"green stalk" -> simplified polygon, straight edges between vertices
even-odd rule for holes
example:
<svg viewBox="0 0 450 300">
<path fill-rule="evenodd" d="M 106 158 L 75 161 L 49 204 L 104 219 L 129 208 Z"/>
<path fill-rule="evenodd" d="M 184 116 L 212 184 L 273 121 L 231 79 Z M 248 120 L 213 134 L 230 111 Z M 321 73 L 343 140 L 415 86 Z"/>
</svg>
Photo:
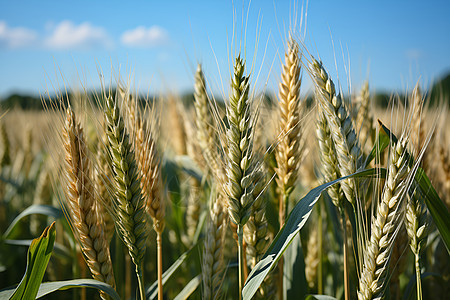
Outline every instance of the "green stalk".
<svg viewBox="0 0 450 300">
<path fill-rule="evenodd" d="M 237 225 L 238 245 L 238 254 L 239 274 L 239 300 L 243 299 L 242 298 L 242 293 L 244 274 L 244 267 L 243 262 L 244 258 L 243 245 L 243 225 L 239 224 Z"/>
<path fill-rule="evenodd" d="M 141 300 L 145 300 L 146 299 L 144 283 L 144 275 L 142 271 L 142 264 L 138 266 L 136 266 L 136 272 L 138 281 L 140 298 Z"/>
<path fill-rule="evenodd" d="M 284 225 L 285 221 L 285 217 L 288 211 L 288 207 L 289 195 L 285 190 L 279 202 L 279 217 L 280 231 Z M 284 296 L 283 286 L 284 266 L 284 261 L 283 257 L 281 257 L 278 264 L 279 271 L 278 282 L 278 300 L 282 300 Z"/>
<path fill-rule="evenodd" d="M 344 290 L 345 300 L 349 300 L 349 292 L 348 271 L 348 253 L 347 236 L 346 221 L 346 217 L 344 209 L 340 209 L 343 228 L 344 237 L 343 238 L 343 246 L 344 266 Z"/>
<path fill-rule="evenodd" d="M 125 299 L 130 299 L 132 294 L 132 284 L 131 280 L 132 274 L 131 258 L 125 251 L 124 255 L 125 275 L 124 283 L 125 287 Z"/>
<path fill-rule="evenodd" d="M 323 233 L 323 229 L 322 208 L 322 201 L 323 197 L 321 197 L 317 203 L 318 207 L 318 255 L 319 259 L 318 270 L 318 295 L 323 294 L 323 264 L 322 253 Z"/>
<path fill-rule="evenodd" d="M 80 267 L 78 263 L 78 255 L 76 246 L 74 245 L 73 251 L 74 250 L 73 254 L 75 259 L 74 263 L 72 264 L 72 268 L 73 278 L 80 278 Z M 76 288 L 73 294 L 73 299 L 75 300 L 80 299 L 80 294 L 79 296 L 80 291 L 77 289 Z"/>
<path fill-rule="evenodd" d="M 417 296 L 417 300 L 422 300 L 422 296 L 421 279 L 420 260 L 419 253 L 416 253 L 415 256 L 415 260 L 416 278 L 416 284 Z"/>
<path fill-rule="evenodd" d="M 117 291 L 122 298 L 127 298 L 125 297 L 124 284 L 123 286 L 124 280 L 124 254 L 125 252 L 122 245 L 122 242 L 118 236 L 119 235 L 115 235 L 114 239 L 115 241 L 115 255 L 114 264 L 113 264 L 115 268 L 114 271 L 115 278 L 117 283 L 119 283 L 116 287 Z"/>
</svg>

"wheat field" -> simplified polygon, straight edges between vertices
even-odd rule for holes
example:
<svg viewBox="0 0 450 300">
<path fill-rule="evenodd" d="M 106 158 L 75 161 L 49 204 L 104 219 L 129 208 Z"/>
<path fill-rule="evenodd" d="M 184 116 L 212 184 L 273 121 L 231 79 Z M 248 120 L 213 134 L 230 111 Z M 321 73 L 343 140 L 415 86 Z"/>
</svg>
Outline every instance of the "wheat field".
<svg viewBox="0 0 450 300">
<path fill-rule="evenodd" d="M 0 299 L 44 296 L 51 299 L 334 299 L 446 299 L 450 293 L 449 225 L 450 191 L 450 142 L 449 99 L 439 99 L 438 104 L 431 104 L 430 95 L 418 85 L 403 95 L 392 94 L 387 107 L 377 106 L 368 81 L 350 94 L 344 94 L 326 65 L 309 53 L 293 31 L 284 43 L 279 77 L 279 88 L 267 102 L 264 92 L 254 89 L 254 67 L 242 50 L 233 57 L 228 80 L 229 94 L 224 100 L 214 97 L 208 85 L 208 77 L 199 63 L 193 75 L 193 96 L 187 100 L 170 93 L 152 98 L 143 96 L 121 78 L 100 91 L 87 91 L 49 95 L 42 111 L 6 110 L 0 112 L 0 233 Z M 307 97 L 301 93 L 302 82 L 308 76 L 314 85 Z M 35 249 L 44 242 L 52 244 L 43 253 Z"/>
</svg>

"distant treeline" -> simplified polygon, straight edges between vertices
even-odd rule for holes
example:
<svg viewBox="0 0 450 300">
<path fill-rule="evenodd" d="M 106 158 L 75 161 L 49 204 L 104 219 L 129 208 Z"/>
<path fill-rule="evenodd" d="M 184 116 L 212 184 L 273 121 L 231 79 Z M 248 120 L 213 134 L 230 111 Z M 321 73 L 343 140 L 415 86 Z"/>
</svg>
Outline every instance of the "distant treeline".
<svg viewBox="0 0 450 300">
<path fill-rule="evenodd" d="M 66 95 L 60 96 L 55 95 L 50 97 L 38 97 L 29 95 L 13 94 L 6 98 L 0 101 L 0 108 L 3 110 L 12 109 L 16 108 L 26 110 L 42 110 L 46 107 L 56 109 L 60 106 L 56 100 L 59 99 L 77 99 L 70 92 Z M 430 91 L 422 91 L 430 105 L 433 105 L 445 103 L 450 106 L 450 73 L 434 84 Z M 402 99 L 406 99 L 406 95 L 397 93 L 393 94 L 379 92 L 373 96 L 372 96 L 375 106 L 383 108 L 387 107 L 393 96 L 398 96 Z M 184 105 L 188 106 L 192 105 L 194 98 L 193 93 L 186 93 L 180 96 L 180 98 Z M 158 101 L 159 97 L 139 97 L 139 102 L 143 105 L 147 102 Z M 269 106 L 273 105 L 276 100 L 268 94 L 263 96 L 263 101 Z M 94 101 L 94 105 L 98 105 L 98 101 L 102 101 L 102 99 L 98 99 L 99 92 L 92 92 L 88 97 L 98 100 Z M 312 96 L 308 96 L 306 100 L 308 104 L 312 104 Z M 215 98 L 219 103 L 223 103 L 223 99 Z M 113 95 L 115 92 L 113 89 Z"/>
</svg>

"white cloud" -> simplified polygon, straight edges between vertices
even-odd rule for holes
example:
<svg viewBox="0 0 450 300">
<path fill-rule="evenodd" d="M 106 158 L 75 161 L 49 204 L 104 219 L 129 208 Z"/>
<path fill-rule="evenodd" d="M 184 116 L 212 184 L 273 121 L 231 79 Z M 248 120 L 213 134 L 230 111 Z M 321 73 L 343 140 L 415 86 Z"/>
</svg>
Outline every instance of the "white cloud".
<svg viewBox="0 0 450 300">
<path fill-rule="evenodd" d="M 14 49 L 21 48 L 29 46 L 33 44 L 37 41 L 38 36 L 36 32 L 30 29 L 22 27 L 17 27 L 13 28 L 9 27 L 5 21 L 0 21 L 0 48 L 5 48 Z"/>
<path fill-rule="evenodd" d="M 81 23 L 79 26 L 70 21 L 66 20 L 54 26 L 50 35 L 50 36 L 45 39 L 44 43 L 46 47 L 54 49 L 89 49 L 101 47 L 104 48 L 112 47 L 112 42 L 105 30 L 101 27 L 97 27 L 92 25 L 88 22 Z"/>
<path fill-rule="evenodd" d="M 140 26 L 134 29 L 126 31 L 122 34 L 121 38 L 122 44 L 133 47 L 155 47 L 160 46 L 165 44 L 169 41 L 169 37 L 168 32 L 164 29 L 160 27 L 155 25 L 148 28 L 144 27 L 145 26 Z"/>
</svg>

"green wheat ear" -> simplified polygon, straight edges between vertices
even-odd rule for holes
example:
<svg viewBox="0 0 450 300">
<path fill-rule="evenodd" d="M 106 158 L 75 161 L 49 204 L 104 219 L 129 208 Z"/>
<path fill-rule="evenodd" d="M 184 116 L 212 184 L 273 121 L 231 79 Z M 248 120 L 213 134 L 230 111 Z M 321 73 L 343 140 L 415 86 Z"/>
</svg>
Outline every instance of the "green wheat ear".
<svg viewBox="0 0 450 300">
<path fill-rule="evenodd" d="M 148 235 L 145 222 L 146 222 L 145 204 L 141 194 L 140 183 L 137 166 L 135 159 L 135 155 L 130 143 L 129 136 L 125 129 L 125 125 L 118 106 L 117 100 L 109 96 L 106 100 L 105 115 L 107 123 L 107 128 L 108 146 L 111 157 L 111 168 L 114 178 L 113 183 L 115 212 L 117 219 L 117 226 L 124 242 L 128 248 L 130 256 L 137 267 L 141 265 L 146 249 L 146 243 Z"/>
<path fill-rule="evenodd" d="M 226 137 L 228 146 L 226 174 L 228 179 L 227 184 L 227 191 L 230 217 L 235 224 L 244 225 L 249 219 L 252 205 L 254 201 L 253 195 L 254 183 L 253 181 L 254 173 L 252 169 L 253 151 L 252 147 L 253 137 L 253 131 L 252 124 L 253 118 L 251 114 L 251 105 L 249 97 L 249 76 L 244 76 L 245 62 L 238 56 L 235 63 L 231 86 L 232 92 L 227 110 L 227 118 L 229 123 L 229 127 L 226 132 Z"/>
</svg>

